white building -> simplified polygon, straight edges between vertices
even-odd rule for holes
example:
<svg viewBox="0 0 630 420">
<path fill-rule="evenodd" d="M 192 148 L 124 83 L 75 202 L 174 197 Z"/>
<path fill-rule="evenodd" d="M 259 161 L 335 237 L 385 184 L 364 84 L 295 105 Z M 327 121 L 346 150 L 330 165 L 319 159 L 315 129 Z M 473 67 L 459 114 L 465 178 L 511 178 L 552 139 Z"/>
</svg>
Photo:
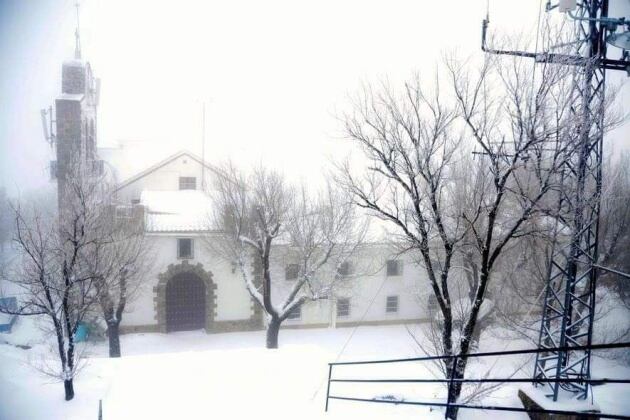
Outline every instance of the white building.
<svg viewBox="0 0 630 420">
<path fill-rule="evenodd" d="M 179 152 L 119 183 L 117 189 L 117 201 L 122 204 L 117 211 L 119 217 L 128 217 L 134 213 L 134 208 L 143 210 L 145 228 L 154 256 L 151 268 L 145 275 L 137 298 L 129 304 L 122 322 L 122 331 L 171 331 L 203 328 L 209 332 L 236 331 L 262 329 L 264 323 L 261 310 L 246 289 L 245 282 L 236 266 L 212 252 L 205 241 L 213 235 L 207 229 L 212 202 L 201 186 L 209 187 L 216 170 L 191 153 Z M 315 327 L 416 322 L 428 319 L 428 293 L 419 292 L 426 285 L 424 270 L 406 259 L 393 259 L 387 245 L 371 244 L 360 253 L 360 258 L 370 262 L 370 269 L 348 277 L 333 299 L 307 303 L 284 323 L 284 327 Z M 280 301 L 288 292 L 294 279 L 290 265 L 283 261 L 276 261 L 272 269 L 274 291 L 272 295 Z M 351 264 L 361 266 L 361 260 Z"/>
<path fill-rule="evenodd" d="M 99 147 L 97 152 L 97 111 L 100 84 L 93 74 L 89 63 L 81 59 L 78 44 L 75 59 L 64 63 L 62 69 L 62 93 L 56 100 L 55 161 L 51 162 L 51 174 L 57 181 L 60 198 L 69 168 L 78 158 L 86 161 L 98 172 L 108 171 L 116 184 L 117 217 L 142 217 L 154 258 L 149 270 L 143 276 L 137 297 L 127 304 L 121 327 L 122 331 L 159 331 L 163 332 L 204 328 L 208 332 L 251 330 L 265 328 L 261 309 L 248 293 L 244 280 L 234 264 L 221 258 L 210 250 L 206 242 L 214 234 L 207 228 L 212 202 L 206 192 L 217 173 L 215 169 L 191 153 L 181 152 L 134 172 L 134 165 L 151 158 L 157 150 L 137 150 L 130 141 L 121 147 Z M 284 327 L 314 327 L 414 322 L 429 319 L 428 283 L 423 270 L 407 259 L 395 259 L 386 245 L 371 244 L 364 247 L 351 265 L 370 267 L 346 277 L 332 299 L 307 303 L 284 323 Z M 291 262 L 278 258 L 272 268 L 274 299 L 282 299 L 288 292 L 293 281 Z"/>
</svg>

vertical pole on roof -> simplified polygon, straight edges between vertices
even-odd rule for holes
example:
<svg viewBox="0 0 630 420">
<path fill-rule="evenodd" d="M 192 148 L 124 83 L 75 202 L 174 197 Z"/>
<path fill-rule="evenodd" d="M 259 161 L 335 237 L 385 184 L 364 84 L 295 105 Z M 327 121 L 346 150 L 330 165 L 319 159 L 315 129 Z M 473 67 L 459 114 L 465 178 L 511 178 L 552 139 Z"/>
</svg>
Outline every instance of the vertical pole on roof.
<svg viewBox="0 0 630 420">
<path fill-rule="evenodd" d="M 79 10 L 80 6 L 78 1 L 77 0 L 75 4 L 76 12 L 76 19 L 75 40 L 75 53 L 74 58 L 78 60 L 79 59 L 81 59 L 80 32 L 80 28 L 79 23 L 80 12 Z"/>
<path fill-rule="evenodd" d="M 98 416 L 98 420 L 103 420 L 102 411 L 102 400 L 99 400 Z"/>
<path fill-rule="evenodd" d="M 202 191 L 205 191 L 205 154 L 205 127 L 206 119 L 205 104 L 205 100 L 202 104 L 202 149 L 201 158 L 202 162 L 201 175 L 201 185 Z"/>
</svg>

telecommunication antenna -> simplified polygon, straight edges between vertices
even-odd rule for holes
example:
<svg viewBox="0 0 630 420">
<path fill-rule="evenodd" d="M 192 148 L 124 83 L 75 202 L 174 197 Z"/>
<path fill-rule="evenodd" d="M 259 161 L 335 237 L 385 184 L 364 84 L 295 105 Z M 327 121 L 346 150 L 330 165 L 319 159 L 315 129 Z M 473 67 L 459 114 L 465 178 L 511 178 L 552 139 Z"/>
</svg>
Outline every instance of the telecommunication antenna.
<svg viewBox="0 0 630 420">
<path fill-rule="evenodd" d="M 583 400 L 588 396 L 591 358 L 590 350 L 571 350 L 572 347 L 592 344 L 596 284 L 599 270 L 612 271 L 597 264 L 600 200 L 602 185 L 602 169 L 606 70 L 621 70 L 630 73 L 630 26 L 626 18 L 608 18 L 609 0 L 560 0 L 554 6 L 547 0 L 546 12 L 556 9 L 568 15 L 574 22 L 574 35 L 573 50 L 568 54 L 545 52 L 510 51 L 487 48 L 486 35 L 489 22 L 488 16 L 482 22 L 482 50 L 489 53 L 533 58 L 536 62 L 575 66 L 576 72 L 572 93 L 574 100 L 571 110 L 575 128 L 575 139 L 561 171 L 563 187 L 560 193 L 556 222 L 563 232 L 554 242 L 548 275 L 538 345 L 540 349 L 561 348 L 565 350 L 537 353 L 533 380 L 536 385 L 544 387 L 547 396 L 556 401 L 563 390 Z M 621 56 L 615 60 L 607 57 L 606 43 L 621 48 Z"/>
<path fill-rule="evenodd" d="M 55 122 L 53 119 L 53 109 L 51 105 L 48 109 L 41 109 L 40 111 L 41 115 L 42 127 L 45 140 L 50 146 L 52 148 L 55 142 L 55 135 L 53 131 L 53 123 Z"/>
</svg>

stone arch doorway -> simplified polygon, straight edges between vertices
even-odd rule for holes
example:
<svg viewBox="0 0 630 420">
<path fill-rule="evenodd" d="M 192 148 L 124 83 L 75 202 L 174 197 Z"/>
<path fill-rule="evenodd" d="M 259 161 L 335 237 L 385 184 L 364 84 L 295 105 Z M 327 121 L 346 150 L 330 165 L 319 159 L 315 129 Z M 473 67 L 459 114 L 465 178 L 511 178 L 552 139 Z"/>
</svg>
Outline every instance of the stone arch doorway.
<svg viewBox="0 0 630 420">
<path fill-rule="evenodd" d="M 208 331 L 212 330 L 215 313 L 215 292 L 216 286 L 212 280 L 212 273 L 204 269 L 201 263 L 192 265 L 185 260 L 179 264 L 170 264 L 165 272 L 158 275 L 159 280 L 155 289 L 155 311 L 160 332 L 184 331 L 204 328 Z"/>
<path fill-rule="evenodd" d="M 166 332 L 195 330 L 205 328 L 206 310 L 206 288 L 202 279 L 192 272 L 186 272 L 176 275 L 168 280 L 166 287 Z"/>
</svg>

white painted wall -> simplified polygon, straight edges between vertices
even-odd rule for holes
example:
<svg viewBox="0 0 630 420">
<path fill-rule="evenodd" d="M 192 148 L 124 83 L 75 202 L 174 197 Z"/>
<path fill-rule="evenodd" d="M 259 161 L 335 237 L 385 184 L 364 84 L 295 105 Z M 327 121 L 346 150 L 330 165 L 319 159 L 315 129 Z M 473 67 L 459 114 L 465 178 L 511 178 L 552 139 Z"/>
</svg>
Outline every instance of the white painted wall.
<svg viewBox="0 0 630 420">
<path fill-rule="evenodd" d="M 137 298 L 129 305 L 126 313 L 123 318 L 122 324 L 127 326 L 136 325 L 152 325 L 157 324 L 155 317 L 155 306 L 153 300 L 154 295 L 153 288 L 158 284 L 158 275 L 166 271 L 169 264 L 178 264 L 182 262 L 177 256 L 177 238 L 190 237 L 194 239 L 194 258 L 188 260 L 189 264 L 194 265 L 201 262 L 205 270 L 211 271 L 213 275 L 213 280 L 217 286 L 215 293 L 217 305 L 215 320 L 220 321 L 249 319 L 252 312 L 250 297 L 238 272 L 233 273 L 230 265 L 215 255 L 203 245 L 201 238 L 197 235 L 184 235 L 166 234 L 162 235 L 150 234 L 148 239 L 153 255 L 153 262 L 150 269 L 145 275 Z"/>
<path fill-rule="evenodd" d="M 207 187 L 210 187 L 213 174 L 208 168 L 202 171 L 202 165 L 196 160 L 187 155 L 183 155 L 164 165 L 158 168 L 154 171 L 123 187 L 118 190 L 118 199 L 121 204 L 131 204 L 132 200 L 140 198 L 141 192 L 145 190 L 154 191 L 173 191 L 179 189 L 179 177 L 197 177 L 197 189 L 201 191 L 202 187 L 201 180 L 203 171 Z"/>
<path fill-rule="evenodd" d="M 386 260 L 394 258 L 395 252 L 384 244 L 371 244 L 354 258 L 355 275 L 346 280 L 335 289 L 335 297 L 348 297 L 350 301 L 350 316 L 335 319 L 336 313 L 335 300 L 310 302 L 303 306 L 300 319 L 286 321 L 287 325 L 323 324 L 364 321 L 390 321 L 428 318 L 428 298 L 431 293 L 425 270 L 406 256 L 398 258 L 403 260 L 403 272 L 401 276 L 390 277 L 386 276 Z M 123 320 L 123 325 L 145 325 L 156 324 L 153 288 L 158 284 L 158 274 L 165 272 L 169 264 L 181 263 L 177 258 L 177 237 L 195 237 L 195 252 L 191 264 L 202 263 L 205 269 L 212 271 L 217 288 L 215 292 L 217 307 L 215 320 L 219 321 L 248 319 L 252 312 L 252 303 L 239 270 L 233 270 L 231 264 L 212 254 L 197 234 L 179 236 L 175 234 L 151 234 L 150 239 L 155 255 L 154 263 L 144 279 L 143 286 L 137 299 L 128 305 L 128 311 Z M 201 189 L 201 163 L 190 156 L 184 154 L 119 190 L 120 203 L 131 203 L 131 199 L 139 199 L 143 190 L 165 191 L 179 189 L 179 176 L 197 176 L 197 188 Z M 285 280 L 285 266 L 290 262 L 278 248 L 271 268 L 274 290 L 272 295 L 275 304 L 280 305 L 291 289 L 293 282 Z M 399 308 L 397 313 L 386 313 L 386 296 L 398 296 Z M 205 170 L 207 186 L 214 175 L 210 170 Z M 334 276 L 334 269 L 330 266 L 323 276 Z M 458 295 L 457 290 L 453 290 L 453 299 Z"/>
<path fill-rule="evenodd" d="M 337 318 L 336 323 L 364 321 L 390 321 L 428 318 L 428 296 L 430 292 L 424 269 L 416 265 L 409 258 L 403 258 L 403 272 L 401 276 L 386 276 L 386 261 L 394 255 L 388 248 L 380 245 L 374 245 L 353 260 L 356 274 L 338 285 L 335 291 L 335 297 L 348 297 L 350 301 L 350 316 Z M 181 262 L 177 257 L 177 237 L 192 237 L 195 241 L 194 259 L 188 260 L 190 264 L 203 263 L 204 269 L 212 271 L 217 288 L 215 293 L 217 305 L 215 320 L 219 321 L 248 319 L 252 313 L 252 303 L 239 270 L 233 270 L 230 263 L 213 254 L 203 243 L 202 239 L 199 235 L 153 234 L 148 237 L 155 255 L 154 263 L 145 277 L 142 289 L 137 299 L 128 306 L 128 311 L 123 320 L 123 325 L 156 325 L 153 288 L 157 285 L 159 273 L 165 272 L 169 264 L 177 264 Z M 318 301 L 304 304 L 300 319 L 286 321 L 286 325 L 329 324 L 336 315 L 335 301 Z M 271 266 L 274 304 L 281 304 L 295 282 L 285 279 L 284 273 L 287 260 L 281 257 Z M 399 296 L 399 309 L 397 313 L 386 313 L 386 296 Z M 332 275 L 331 269 L 324 275 Z"/>
<path fill-rule="evenodd" d="M 409 258 L 399 257 L 403 262 L 403 271 L 401 276 L 387 276 L 386 263 L 387 259 L 396 259 L 392 250 L 386 246 L 375 244 L 369 246 L 351 260 L 356 273 L 349 278 L 340 282 L 335 289 L 335 297 L 346 297 L 350 299 L 350 316 L 337 318 L 336 323 L 364 321 L 390 321 L 429 318 L 428 307 L 429 285 L 424 268 L 415 264 Z M 321 301 L 304 304 L 300 320 L 286 320 L 287 324 L 305 325 L 312 324 L 331 323 L 336 314 L 335 301 Z M 274 280 L 274 303 L 280 304 L 290 291 L 294 281 L 284 279 L 285 267 L 290 261 L 282 257 L 278 257 L 270 269 Z M 386 296 L 398 296 L 398 313 L 386 313 Z M 333 276 L 333 271 L 331 267 L 322 275 Z"/>
</svg>

